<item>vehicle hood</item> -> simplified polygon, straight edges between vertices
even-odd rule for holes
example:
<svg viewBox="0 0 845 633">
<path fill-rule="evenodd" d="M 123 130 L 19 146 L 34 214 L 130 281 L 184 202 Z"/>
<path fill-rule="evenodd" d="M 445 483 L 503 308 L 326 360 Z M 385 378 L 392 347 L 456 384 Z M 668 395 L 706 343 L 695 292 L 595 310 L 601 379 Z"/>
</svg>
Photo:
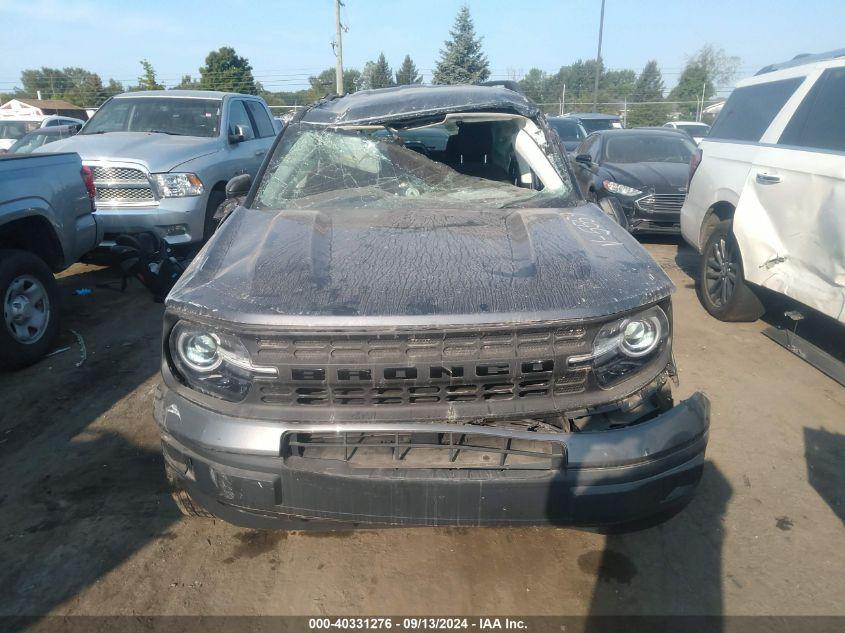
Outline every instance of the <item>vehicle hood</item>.
<svg viewBox="0 0 845 633">
<path fill-rule="evenodd" d="M 602 166 L 612 180 L 645 191 L 657 193 L 685 193 L 687 187 L 689 172 L 688 164 L 678 163 L 652 162 L 643 162 L 641 163 L 627 163 L 623 164 L 605 163 Z"/>
<path fill-rule="evenodd" d="M 336 326 L 409 325 L 432 326 L 584 319 L 615 314 L 668 297 L 674 287 L 664 272 L 638 242 L 590 203 L 567 209 L 447 210 L 401 209 L 384 210 L 342 209 L 266 211 L 238 207 L 215 234 L 169 294 L 167 308 L 188 316 L 245 324 L 314 327 Z"/>
<path fill-rule="evenodd" d="M 84 161 L 102 160 L 140 163 L 151 172 L 167 172 L 185 162 L 217 151 L 219 147 L 219 139 L 215 138 L 180 136 L 141 132 L 114 132 L 105 134 L 78 134 L 70 138 L 51 143 L 47 148 L 39 151 L 60 152 L 77 152 Z"/>
</svg>

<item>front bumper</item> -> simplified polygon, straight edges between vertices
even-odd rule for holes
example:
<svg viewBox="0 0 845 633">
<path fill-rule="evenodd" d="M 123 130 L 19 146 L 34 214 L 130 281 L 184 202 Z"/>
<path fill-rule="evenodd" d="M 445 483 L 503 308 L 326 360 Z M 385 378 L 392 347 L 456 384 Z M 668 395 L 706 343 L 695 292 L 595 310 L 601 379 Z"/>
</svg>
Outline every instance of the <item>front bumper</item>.
<svg viewBox="0 0 845 633">
<path fill-rule="evenodd" d="M 202 195 L 180 198 L 163 198 L 156 205 L 142 206 L 106 206 L 98 202 L 95 214 L 104 234 L 100 247 L 108 247 L 114 244 L 114 239 L 121 234 L 132 234 L 151 232 L 173 246 L 193 243 L 201 241 L 203 237 L 208 193 Z"/>
<path fill-rule="evenodd" d="M 660 233 L 676 235 L 680 233 L 680 212 L 660 212 L 644 210 L 638 206 L 634 199 L 611 196 L 621 208 L 627 219 L 628 227 L 631 233 Z"/>
<path fill-rule="evenodd" d="M 220 518 L 244 527 L 301 529 L 327 523 L 343 526 L 457 525 L 461 526 L 546 524 L 609 525 L 632 522 L 681 507 L 692 498 L 701 475 L 709 427 L 709 401 L 700 393 L 647 422 L 609 431 L 560 434 L 531 433 L 531 438 L 564 442 L 566 457 L 561 467 L 553 470 L 517 471 L 438 469 L 409 470 L 388 468 L 355 470 L 328 461 L 285 458 L 282 448 L 288 433 L 372 429 L 373 423 L 344 424 L 276 422 L 227 417 L 205 409 L 162 385 L 156 391 L 155 417 L 161 433 L 165 461 L 197 502 Z M 424 428 L 426 432 L 455 431 L 456 424 L 400 423 L 381 425 L 390 429 Z M 519 433 L 487 427 L 496 434 Z M 479 427 L 465 427 L 474 434 Z"/>
</svg>

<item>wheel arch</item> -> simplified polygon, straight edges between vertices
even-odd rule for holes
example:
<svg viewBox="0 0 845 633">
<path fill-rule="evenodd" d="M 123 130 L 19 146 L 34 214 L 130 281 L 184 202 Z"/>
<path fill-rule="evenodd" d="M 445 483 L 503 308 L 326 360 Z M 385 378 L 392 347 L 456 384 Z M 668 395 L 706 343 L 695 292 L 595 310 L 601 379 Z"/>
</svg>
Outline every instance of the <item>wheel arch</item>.
<svg viewBox="0 0 845 633">
<path fill-rule="evenodd" d="M 736 208 L 734 204 L 726 201 L 720 201 L 710 206 L 704 216 L 701 225 L 699 240 L 699 249 L 703 250 L 708 238 L 718 225 L 721 222 L 725 220 L 732 220 L 735 214 Z"/>
<path fill-rule="evenodd" d="M 55 273 L 64 268 L 64 252 L 59 238 L 53 226 L 48 219 L 40 215 L 35 214 L 14 219 L 0 226 L 0 248 L 24 250 L 33 253 L 44 261 Z"/>
</svg>

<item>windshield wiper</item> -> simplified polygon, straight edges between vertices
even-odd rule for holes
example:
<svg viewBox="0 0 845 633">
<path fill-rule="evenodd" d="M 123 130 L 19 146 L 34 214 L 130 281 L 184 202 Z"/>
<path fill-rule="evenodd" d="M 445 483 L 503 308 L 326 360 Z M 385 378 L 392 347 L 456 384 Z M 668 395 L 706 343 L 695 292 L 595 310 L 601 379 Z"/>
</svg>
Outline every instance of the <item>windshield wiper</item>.
<svg viewBox="0 0 845 633">
<path fill-rule="evenodd" d="M 148 133 L 156 133 L 163 134 L 180 136 L 184 134 L 161 130 L 147 130 Z"/>
</svg>

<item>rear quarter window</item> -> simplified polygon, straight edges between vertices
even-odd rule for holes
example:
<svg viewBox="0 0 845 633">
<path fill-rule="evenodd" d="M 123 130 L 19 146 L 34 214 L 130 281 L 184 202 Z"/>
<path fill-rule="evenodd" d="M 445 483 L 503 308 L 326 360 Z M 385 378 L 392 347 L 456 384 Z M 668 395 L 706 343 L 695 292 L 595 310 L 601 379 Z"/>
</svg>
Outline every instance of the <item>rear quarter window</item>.
<svg viewBox="0 0 845 633">
<path fill-rule="evenodd" d="M 815 84 L 796 111 L 779 140 L 779 144 L 809 148 L 845 152 L 845 68 L 828 69 Z"/>
<path fill-rule="evenodd" d="M 714 124 L 708 136 L 710 138 L 729 140 L 758 142 L 781 109 L 804 80 L 804 77 L 799 77 L 738 88 L 733 91 Z"/>
</svg>

